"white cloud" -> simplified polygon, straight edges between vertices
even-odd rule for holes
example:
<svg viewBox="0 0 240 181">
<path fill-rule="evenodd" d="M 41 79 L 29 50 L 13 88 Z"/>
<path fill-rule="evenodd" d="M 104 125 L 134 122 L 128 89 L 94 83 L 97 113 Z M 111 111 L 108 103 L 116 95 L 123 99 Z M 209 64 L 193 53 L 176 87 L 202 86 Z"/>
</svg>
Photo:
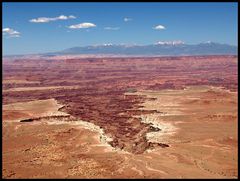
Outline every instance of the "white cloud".
<svg viewBox="0 0 240 181">
<path fill-rule="evenodd" d="M 72 29 L 76 29 L 89 28 L 96 27 L 96 25 L 92 23 L 90 23 L 84 22 L 86 23 L 82 23 L 74 25 L 69 26 L 68 28 Z"/>
<path fill-rule="evenodd" d="M 20 32 L 17 31 L 10 28 L 4 28 L 2 29 L 3 35 L 8 35 L 10 37 L 20 37 Z"/>
<path fill-rule="evenodd" d="M 76 17 L 72 15 L 71 15 L 67 18 L 73 19 L 77 18 Z"/>
<path fill-rule="evenodd" d="M 121 28 L 117 27 L 106 27 L 103 29 L 108 30 L 119 30 Z"/>
<path fill-rule="evenodd" d="M 36 19 L 33 19 L 29 20 L 30 22 L 35 23 L 47 23 L 51 21 L 64 20 L 71 19 L 75 19 L 76 17 L 72 15 L 69 16 L 61 15 L 60 16 L 52 18 L 46 17 L 40 17 Z"/>
<path fill-rule="evenodd" d="M 160 30 L 167 29 L 162 25 L 158 25 L 153 28 L 153 29 Z"/>
<path fill-rule="evenodd" d="M 130 18 L 124 18 L 124 21 L 127 22 L 133 20 Z"/>
</svg>

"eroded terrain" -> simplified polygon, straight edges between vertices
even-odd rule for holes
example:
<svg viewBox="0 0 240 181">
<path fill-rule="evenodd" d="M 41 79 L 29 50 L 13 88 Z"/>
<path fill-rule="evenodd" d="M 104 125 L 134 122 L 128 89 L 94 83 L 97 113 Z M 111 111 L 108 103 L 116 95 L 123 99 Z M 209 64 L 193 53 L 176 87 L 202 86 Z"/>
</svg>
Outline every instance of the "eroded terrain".
<svg viewBox="0 0 240 181">
<path fill-rule="evenodd" d="M 237 56 L 203 56 L 199 57 L 126 58 L 89 58 L 58 60 L 27 60 L 3 61 L 3 177 L 8 178 L 127 178 L 236 178 L 238 174 L 237 135 L 237 86 Z"/>
</svg>

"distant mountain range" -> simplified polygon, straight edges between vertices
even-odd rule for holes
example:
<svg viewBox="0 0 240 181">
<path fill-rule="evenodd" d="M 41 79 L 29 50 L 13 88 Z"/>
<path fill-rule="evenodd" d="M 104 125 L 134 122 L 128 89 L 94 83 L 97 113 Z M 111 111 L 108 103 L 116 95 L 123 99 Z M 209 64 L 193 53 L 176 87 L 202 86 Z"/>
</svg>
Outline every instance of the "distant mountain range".
<svg viewBox="0 0 240 181">
<path fill-rule="evenodd" d="M 237 55 L 237 46 L 232 46 L 232 45 L 209 42 L 192 45 L 188 44 L 184 44 L 183 42 L 179 41 L 175 41 L 171 42 L 159 42 L 155 44 L 147 45 L 119 45 L 109 44 L 97 45 L 81 47 L 74 47 L 66 49 L 62 51 L 44 54 L 49 56 L 54 55 L 65 55 L 88 54 L 96 55 L 100 54 L 105 55 L 107 54 L 114 55 L 127 55 L 131 56 L 134 55 L 157 56 L 157 55 L 164 56 L 190 55 Z"/>
<path fill-rule="evenodd" d="M 233 45 L 223 44 L 212 42 L 208 42 L 196 44 L 186 44 L 181 41 L 160 41 L 155 44 L 147 45 L 127 45 L 119 44 L 121 45 L 108 44 L 96 45 L 80 47 L 74 47 L 66 49 L 61 51 L 45 53 L 34 54 L 18 55 L 7 55 L 3 57 L 10 58 L 23 58 L 36 57 L 41 58 L 60 56 L 64 56 L 68 55 L 73 57 L 77 56 L 90 57 L 102 57 L 106 56 L 113 57 L 121 56 L 125 57 L 130 56 L 150 56 L 148 57 L 155 56 L 180 56 L 203 55 L 237 55 L 238 47 Z"/>
</svg>

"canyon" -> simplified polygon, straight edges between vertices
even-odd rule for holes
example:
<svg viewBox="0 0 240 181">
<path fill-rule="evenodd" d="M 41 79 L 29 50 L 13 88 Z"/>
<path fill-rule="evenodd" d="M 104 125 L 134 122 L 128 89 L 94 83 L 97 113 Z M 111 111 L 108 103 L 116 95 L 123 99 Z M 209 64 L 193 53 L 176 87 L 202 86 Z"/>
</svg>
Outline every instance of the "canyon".
<svg viewBox="0 0 240 181">
<path fill-rule="evenodd" d="M 238 87 L 237 56 L 231 55 L 212 55 L 206 56 L 150 57 L 123 57 L 63 58 L 25 59 L 3 60 L 2 100 L 3 104 L 3 177 L 8 178 L 234 178 L 238 177 L 237 153 L 238 139 L 237 116 L 237 93 Z"/>
</svg>

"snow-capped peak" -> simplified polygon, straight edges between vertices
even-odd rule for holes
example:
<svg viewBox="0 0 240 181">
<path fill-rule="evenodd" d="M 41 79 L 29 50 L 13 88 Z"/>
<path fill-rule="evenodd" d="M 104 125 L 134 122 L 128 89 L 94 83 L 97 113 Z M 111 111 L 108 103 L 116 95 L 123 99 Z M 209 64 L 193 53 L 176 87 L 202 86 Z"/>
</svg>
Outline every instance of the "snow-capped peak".
<svg viewBox="0 0 240 181">
<path fill-rule="evenodd" d="M 114 44 L 110 43 L 104 43 L 103 46 L 112 46 Z"/>
<path fill-rule="evenodd" d="M 177 40 L 173 41 L 160 41 L 155 44 L 157 45 L 179 45 L 184 44 L 184 42 L 180 40 Z"/>
</svg>

